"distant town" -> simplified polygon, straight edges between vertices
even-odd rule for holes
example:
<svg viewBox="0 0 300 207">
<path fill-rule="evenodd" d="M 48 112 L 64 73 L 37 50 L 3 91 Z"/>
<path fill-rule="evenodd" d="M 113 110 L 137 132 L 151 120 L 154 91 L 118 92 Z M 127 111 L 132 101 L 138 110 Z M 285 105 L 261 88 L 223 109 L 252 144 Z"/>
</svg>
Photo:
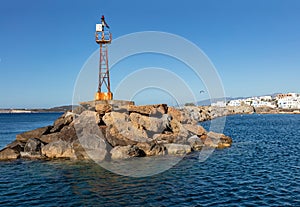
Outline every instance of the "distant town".
<svg viewBox="0 0 300 207">
<path fill-rule="evenodd" d="M 246 105 L 251 106 L 256 108 L 259 107 L 267 107 L 275 109 L 275 108 L 284 109 L 300 109 L 300 94 L 296 93 L 288 93 L 286 94 L 278 94 L 274 96 L 265 96 L 253 97 L 238 99 L 234 99 L 227 102 L 222 101 L 218 101 L 214 103 L 210 104 L 213 106 L 223 107 L 228 106 L 241 106 Z"/>
<path fill-rule="evenodd" d="M 285 94 L 281 94 L 261 96 L 244 98 L 233 99 L 229 101 L 218 101 L 211 103 L 211 106 L 219 107 L 234 106 L 232 107 L 245 106 L 251 106 L 256 108 L 263 107 L 272 109 L 293 110 L 300 110 L 300 93 L 287 93 Z M 55 107 L 47 109 L 0 109 L 0 113 L 38 113 L 61 112 L 65 112 L 72 109 L 73 105 L 63 106 Z M 185 104 L 188 105 L 190 104 Z"/>
</svg>

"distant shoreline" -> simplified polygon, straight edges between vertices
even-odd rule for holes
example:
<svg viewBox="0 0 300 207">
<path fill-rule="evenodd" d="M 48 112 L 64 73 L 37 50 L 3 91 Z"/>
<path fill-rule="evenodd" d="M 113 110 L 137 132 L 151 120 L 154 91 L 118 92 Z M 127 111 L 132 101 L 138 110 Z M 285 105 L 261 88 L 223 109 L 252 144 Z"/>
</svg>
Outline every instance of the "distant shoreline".
<svg viewBox="0 0 300 207">
<path fill-rule="evenodd" d="M 67 111 L 74 109 L 72 108 L 77 106 L 69 105 L 65 105 L 67 106 L 62 106 L 50 108 L 49 109 L 45 108 L 37 109 L 28 109 L 22 108 L 16 109 L 12 108 L 8 109 L 0 109 L 0 114 L 16 114 L 23 113 L 21 114 L 28 113 L 26 114 L 35 113 L 63 113 Z"/>
<path fill-rule="evenodd" d="M 48 114 L 53 113 L 63 113 L 66 111 L 28 111 L 30 112 L 26 111 L 13 112 L 9 111 L 1 111 L 0 109 L 0 114 L 31 114 L 46 113 L 50 113 Z"/>
</svg>

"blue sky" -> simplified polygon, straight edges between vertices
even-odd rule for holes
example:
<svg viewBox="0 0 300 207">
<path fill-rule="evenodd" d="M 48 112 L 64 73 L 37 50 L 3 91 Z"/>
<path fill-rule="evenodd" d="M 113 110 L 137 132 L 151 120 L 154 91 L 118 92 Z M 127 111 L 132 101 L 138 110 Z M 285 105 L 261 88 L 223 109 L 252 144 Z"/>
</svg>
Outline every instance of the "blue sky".
<svg viewBox="0 0 300 207">
<path fill-rule="evenodd" d="M 223 82 L 226 95 L 230 97 L 259 95 L 277 92 L 300 92 L 299 86 L 300 68 L 300 1 L 294 0 L 205 0 L 178 1 L 174 0 L 157 0 L 145 1 L 135 0 L 119 1 L 113 0 L 107 1 L 35 0 L 1 0 L 0 15 L 1 34 L 0 43 L 0 108 L 19 107 L 49 107 L 72 103 L 73 90 L 76 78 L 86 60 L 99 47 L 94 41 L 95 25 L 103 13 L 115 38 L 134 32 L 149 31 L 160 31 L 172 33 L 183 37 L 196 44 L 208 56 L 215 66 Z M 112 90 L 117 83 L 113 81 Z M 114 79 L 119 80 L 120 76 Z"/>
</svg>

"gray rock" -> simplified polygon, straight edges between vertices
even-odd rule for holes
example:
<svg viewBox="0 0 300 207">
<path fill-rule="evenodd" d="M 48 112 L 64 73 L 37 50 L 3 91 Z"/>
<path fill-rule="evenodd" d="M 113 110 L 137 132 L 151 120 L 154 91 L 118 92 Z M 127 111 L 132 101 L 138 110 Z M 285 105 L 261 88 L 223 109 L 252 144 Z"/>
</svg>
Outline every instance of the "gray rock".
<svg viewBox="0 0 300 207">
<path fill-rule="evenodd" d="M 168 108 L 166 104 L 158 104 L 154 105 L 148 105 L 140 106 L 130 105 L 128 106 L 128 110 L 131 114 L 131 112 L 138 113 L 138 114 L 150 116 L 159 118 L 160 117 L 164 114 L 166 114 L 168 110 Z"/>
<path fill-rule="evenodd" d="M 131 147 L 131 145 L 127 145 L 129 146 L 117 146 L 113 148 L 110 152 L 111 156 L 111 159 L 126 159 L 130 158 L 130 157 L 129 153 L 128 153 Z"/>
<path fill-rule="evenodd" d="M 61 136 L 60 137 L 60 132 L 55 132 L 57 133 L 53 133 L 41 136 L 40 140 L 45 143 L 55 142 L 59 140 L 60 140 Z"/>
<path fill-rule="evenodd" d="M 18 152 L 24 151 L 25 144 L 26 144 L 25 142 L 21 142 L 21 141 L 16 140 L 6 146 L 8 148 L 10 148 Z"/>
<path fill-rule="evenodd" d="M 195 135 L 191 137 L 187 140 L 190 145 L 192 148 L 192 149 L 196 151 L 201 150 L 204 145 L 203 141 L 196 135 Z"/>
<path fill-rule="evenodd" d="M 76 134 L 78 138 L 78 141 L 76 140 L 73 141 L 73 147 L 75 154 L 78 159 L 86 158 L 91 159 L 95 161 L 102 161 L 106 158 L 108 153 L 109 145 L 106 141 L 105 137 L 103 133 L 97 124 L 97 113 L 90 111 L 84 111 L 80 116 L 75 119 L 74 126 Z M 60 131 L 63 132 L 64 130 Z"/>
<path fill-rule="evenodd" d="M 130 117 L 131 123 L 134 125 L 139 125 L 143 127 L 146 130 L 154 132 L 159 133 L 163 132 L 170 124 L 169 121 L 168 116 L 162 116 L 161 118 L 157 118 L 149 116 L 144 116 L 140 114 L 136 113 L 131 113 L 129 117 Z M 165 113 L 164 115 L 166 115 Z"/>
<path fill-rule="evenodd" d="M 230 147 L 232 143 L 232 139 L 229 137 L 224 135 L 224 134 L 213 132 L 209 132 L 204 142 L 205 146 L 216 148 L 220 149 Z"/>
<path fill-rule="evenodd" d="M 173 133 L 177 136 L 177 140 L 174 142 L 178 143 L 182 143 L 186 142 L 187 138 L 192 135 L 191 134 L 179 121 L 173 119 L 170 124 L 172 126 L 170 127 Z"/>
<path fill-rule="evenodd" d="M 64 114 L 56 120 L 55 121 L 53 125 L 53 127 L 50 131 L 51 133 L 58 132 L 65 126 L 70 124 L 73 120 L 73 118 L 74 114 L 70 112 L 67 112 Z"/>
<path fill-rule="evenodd" d="M 126 123 L 130 122 L 130 119 L 128 114 L 124 113 L 114 112 L 114 111 L 105 114 L 102 119 L 106 125 L 107 126 L 114 126 L 118 128 L 122 126 L 125 122 Z"/>
<path fill-rule="evenodd" d="M 133 146 L 129 145 L 127 146 L 119 146 L 115 147 L 110 151 L 111 155 L 111 159 L 127 159 L 131 157 L 141 157 L 145 156 L 145 155 L 144 151 L 143 151 L 136 146 Z"/>
<path fill-rule="evenodd" d="M 75 159 L 76 157 L 73 149 L 72 148 L 71 144 L 65 141 L 61 140 L 58 141 L 50 143 L 41 148 L 43 149 L 41 150 L 43 155 L 49 158 L 66 158 Z"/>
<path fill-rule="evenodd" d="M 40 140 L 45 143 L 56 142 L 54 141 L 63 140 L 71 143 L 72 142 L 77 139 L 77 134 L 75 129 L 73 125 L 67 126 L 69 125 L 62 127 L 61 131 L 41 136 Z"/>
<path fill-rule="evenodd" d="M 77 107 L 73 109 L 73 113 L 79 115 L 87 109 L 82 106 L 77 106 Z"/>
<path fill-rule="evenodd" d="M 190 132 L 195 135 L 199 135 L 200 136 L 206 134 L 206 130 L 201 126 L 200 125 L 184 124 L 183 127 Z"/>
<path fill-rule="evenodd" d="M 178 134 L 170 133 L 166 133 L 168 134 L 154 134 L 153 136 L 153 140 L 157 142 L 158 143 L 163 144 L 172 143 L 176 143 L 178 140 L 179 142 L 178 138 Z"/>
<path fill-rule="evenodd" d="M 107 127 L 105 136 L 107 141 L 109 142 L 111 146 L 115 147 L 116 146 L 121 146 L 134 145 L 138 143 L 139 142 L 146 142 L 151 141 L 147 136 L 146 132 L 142 129 L 141 128 L 139 129 L 129 125 L 125 126 L 122 127 L 124 128 L 117 128 L 113 126 L 109 127 Z"/>
<path fill-rule="evenodd" d="M 7 160 L 14 160 L 19 158 L 20 157 L 20 153 L 17 151 L 10 148 L 5 148 L 1 150 L 0 153 L 0 160 L 4 161 Z"/>
<path fill-rule="evenodd" d="M 52 127 L 53 126 L 47 126 L 45 127 L 37 128 L 37 129 L 29 131 L 16 135 L 16 140 L 23 142 L 28 142 L 26 141 L 30 138 L 37 138 L 39 139 L 42 135 L 47 134 L 49 133 Z"/>
<path fill-rule="evenodd" d="M 165 144 L 164 147 L 165 145 L 168 154 L 171 155 L 183 155 L 187 154 L 191 152 L 191 147 L 190 145 L 176 144 Z"/>
<path fill-rule="evenodd" d="M 128 114 L 115 112 L 106 113 L 102 120 L 104 121 L 107 127 L 105 135 L 106 140 L 114 147 L 117 146 L 122 146 L 133 145 L 139 142 L 146 142 L 150 140 L 146 132 L 142 126 L 134 122 L 131 122 L 129 116 L 127 115 Z"/>
<path fill-rule="evenodd" d="M 42 148 L 43 144 L 39 139 L 34 138 L 30 138 L 26 143 L 26 144 L 24 148 L 24 152 L 40 152 L 41 150 L 41 146 Z"/>
<path fill-rule="evenodd" d="M 21 157 L 36 158 L 42 158 L 41 149 L 44 145 L 39 139 L 34 138 L 30 138 L 26 143 L 25 147 L 24 148 L 24 152 L 20 152 L 21 156 Z"/>
<path fill-rule="evenodd" d="M 163 144 L 159 144 L 154 142 L 152 143 L 138 143 L 136 146 L 144 152 L 146 156 L 152 156 L 161 155 L 165 155 L 166 153 L 166 149 L 164 145 Z"/>
</svg>

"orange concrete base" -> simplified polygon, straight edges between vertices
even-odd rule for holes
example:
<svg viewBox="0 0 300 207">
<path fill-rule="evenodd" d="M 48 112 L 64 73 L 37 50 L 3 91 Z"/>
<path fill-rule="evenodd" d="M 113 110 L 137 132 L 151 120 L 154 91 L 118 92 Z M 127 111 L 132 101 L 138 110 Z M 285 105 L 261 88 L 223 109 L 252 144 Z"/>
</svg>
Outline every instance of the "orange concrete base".
<svg viewBox="0 0 300 207">
<path fill-rule="evenodd" d="M 110 92 L 97 92 L 95 95 L 95 99 L 96 101 L 101 100 L 112 100 L 113 98 L 113 94 Z"/>
</svg>

